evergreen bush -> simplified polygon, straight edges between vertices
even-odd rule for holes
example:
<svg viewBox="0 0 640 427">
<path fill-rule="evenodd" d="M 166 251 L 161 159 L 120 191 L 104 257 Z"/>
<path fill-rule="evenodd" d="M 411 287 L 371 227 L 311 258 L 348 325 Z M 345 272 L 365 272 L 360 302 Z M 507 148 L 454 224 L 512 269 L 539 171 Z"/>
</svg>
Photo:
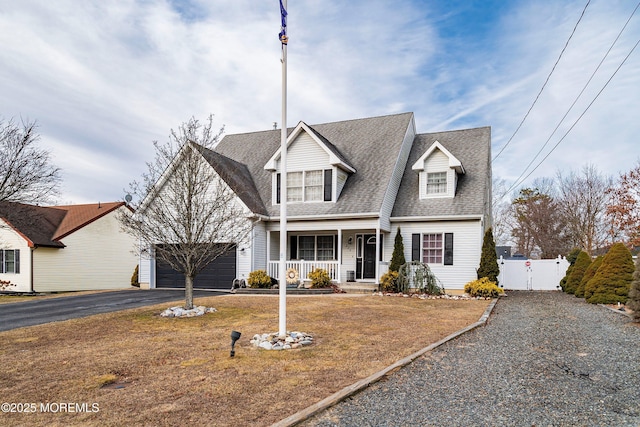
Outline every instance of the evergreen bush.
<svg viewBox="0 0 640 427">
<path fill-rule="evenodd" d="M 399 292 L 398 287 L 398 277 L 399 275 L 397 271 L 389 271 L 380 277 L 380 289 L 382 292 L 395 293 Z"/>
<path fill-rule="evenodd" d="M 636 261 L 634 274 L 633 275 L 633 280 L 631 284 L 629 294 L 629 298 L 627 302 L 627 307 L 632 310 L 632 317 L 635 322 L 640 322 L 640 255 Z"/>
<path fill-rule="evenodd" d="M 468 283 L 464 286 L 464 291 L 468 294 L 473 297 L 491 297 L 495 298 L 504 293 L 502 288 L 498 287 L 496 283 L 491 281 L 488 278 L 484 277 Z"/>
<path fill-rule="evenodd" d="M 635 268 L 630 251 L 623 243 L 616 243 L 609 249 L 596 273 L 589 283 L 589 286 L 593 286 L 593 294 L 587 300 L 587 302 L 597 304 L 604 304 L 625 303 L 627 299 Z"/>
<path fill-rule="evenodd" d="M 576 289 L 575 296 L 583 298 L 588 298 L 592 296 L 593 290 L 587 286 L 589 282 L 594 276 L 601 264 L 604 256 L 600 255 L 589 265 L 585 272 L 578 288 Z"/>
<path fill-rule="evenodd" d="M 576 291 L 581 282 L 586 270 L 591 263 L 591 259 L 589 255 L 584 251 L 580 251 L 571 271 L 565 283 L 564 292 L 571 294 L 575 294 Z"/>
<path fill-rule="evenodd" d="M 312 281 L 311 282 L 310 288 L 325 288 L 330 287 L 331 283 L 331 277 L 325 269 L 319 268 L 315 268 L 308 274 L 308 278 Z"/>
<path fill-rule="evenodd" d="M 136 287 L 140 287 L 139 280 L 139 267 L 137 264 L 132 275 L 131 280 L 131 286 Z"/>
<path fill-rule="evenodd" d="M 272 285 L 272 279 L 265 270 L 256 270 L 249 273 L 247 280 L 247 284 L 252 288 L 270 288 Z"/>
<path fill-rule="evenodd" d="M 400 228 L 398 227 L 394 242 L 394 247 L 391 259 L 389 266 L 389 271 L 398 272 L 401 266 L 406 263 L 404 252 L 404 246 Z"/>
<path fill-rule="evenodd" d="M 488 278 L 489 280 L 498 284 L 498 278 L 500 271 L 497 260 L 497 256 L 495 244 L 491 228 L 486 230 L 484 235 L 480 263 L 480 265 L 477 271 L 477 278 L 480 279 L 484 277 Z"/>
<path fill-rule="evenodd" d="M 581 250 L 582 249 L 576 248 L 574 248 L 566 257 L 567 260 L 570 264 L 563 279 L 561 279 L 560 284 L 561 289 L 565 292 L 565 286 L 574 264 Z"/>
</svg>

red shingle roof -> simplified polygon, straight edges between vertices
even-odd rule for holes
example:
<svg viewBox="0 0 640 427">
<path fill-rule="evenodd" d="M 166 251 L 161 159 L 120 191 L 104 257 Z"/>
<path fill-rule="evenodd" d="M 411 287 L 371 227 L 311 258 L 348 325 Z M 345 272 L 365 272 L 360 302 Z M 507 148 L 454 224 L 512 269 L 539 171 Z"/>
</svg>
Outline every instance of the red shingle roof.
<svg viewBox="0 0 640 427">
<path fill-rule="evenodd" d="M 0 217 L 25 238 L 30 246 L 65 247 L 60 239 L 78 230 L 109 213 L 124 205 L 124 202 L 115 202 L 91 204 L 45 207 L 9 202 L 0 202 Z"/>
</svg>

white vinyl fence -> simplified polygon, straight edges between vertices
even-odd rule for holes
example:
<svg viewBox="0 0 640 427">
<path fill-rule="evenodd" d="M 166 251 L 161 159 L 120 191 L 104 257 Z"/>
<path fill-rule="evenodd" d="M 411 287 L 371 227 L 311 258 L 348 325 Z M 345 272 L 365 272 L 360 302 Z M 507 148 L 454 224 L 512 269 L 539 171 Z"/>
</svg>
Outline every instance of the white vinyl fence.
<svg viewBox="0 0 640 427">
<path fill-rule="evenodd" d="M 565 275 L 570 263 L 564 258 L 559 256 L 555 259 L 533 260 L 507 259 L 499 258 L 498 263 L 500 268 L 499 285 L 505 289 L 512 290 L 558 290 L 560 281 Z"/>
</svg>

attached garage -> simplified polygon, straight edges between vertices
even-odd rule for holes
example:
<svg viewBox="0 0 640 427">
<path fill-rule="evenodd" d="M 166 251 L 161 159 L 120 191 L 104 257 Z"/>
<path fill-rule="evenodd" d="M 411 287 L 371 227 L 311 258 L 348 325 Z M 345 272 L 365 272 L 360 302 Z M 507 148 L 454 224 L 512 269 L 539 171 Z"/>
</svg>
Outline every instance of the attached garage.
<svg viewBox="0 0 640 427">
<path fill-rule="evenodd" d="M 212 262 L 202 271 L 197 275 L 194 281 L 194 288 L 199 289 L 230 289 L 233 281 L 236 277 L 236 251 L 234 246 L 231 250 L 217 258 Z M 156 259 L 156 288 L 184 288 L 185 284 L 185 278 L 183 274 L 175 270 L 165 261 L 160 259 Z"/>
</svg>

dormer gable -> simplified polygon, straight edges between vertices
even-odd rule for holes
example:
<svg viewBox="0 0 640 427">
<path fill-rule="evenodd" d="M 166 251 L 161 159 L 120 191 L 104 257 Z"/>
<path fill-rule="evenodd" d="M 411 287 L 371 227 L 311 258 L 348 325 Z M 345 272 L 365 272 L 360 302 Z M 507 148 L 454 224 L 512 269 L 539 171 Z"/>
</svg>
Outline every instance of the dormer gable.
<svg viewBox="0 0 640 427">
<path fill-rule="evenodd" d="M 301 135 L 306 134 L 310 136 L 315 142 L 329 157 L 329 164 L 340 168 L 349 173 L 356 173 L 355 169 L 337 149 L 334 145 L 308 125 L 302 121 L 300 121 L 287 138 L 287 150 L 289 150 L 292 143 L 298 139 Z M 265 170 L 274 171 L 279 170 L 279 162 L 281 154 L 281 147 L 279 147 L 272 157 L 267 162 L 264 167 Z"/>
<path fill-rule="evenodd" d="M 301 121 L 292 131 L 287 138 L 287 195 L 288 203 L 327 202 L 335 202 L 339 197 L 349 175 L 357 171 L 331 142 L 313 128 Z M 265 170 L 272 172 L 272 204 L 279 204 L 281 183 L 280 172 L 281 148 L 277 150 L 264 166 Z"/>
<path fill-rule="evenodd" d="M 439 142 L 435 141 L 429 148 L 412 166 L 412 170 L 419 174 L 419 199 L 451 197 L 455 196 L 458 179 L 458 175 L 465 174 L 465 170 L 461 162 Z"/>
</svg>

